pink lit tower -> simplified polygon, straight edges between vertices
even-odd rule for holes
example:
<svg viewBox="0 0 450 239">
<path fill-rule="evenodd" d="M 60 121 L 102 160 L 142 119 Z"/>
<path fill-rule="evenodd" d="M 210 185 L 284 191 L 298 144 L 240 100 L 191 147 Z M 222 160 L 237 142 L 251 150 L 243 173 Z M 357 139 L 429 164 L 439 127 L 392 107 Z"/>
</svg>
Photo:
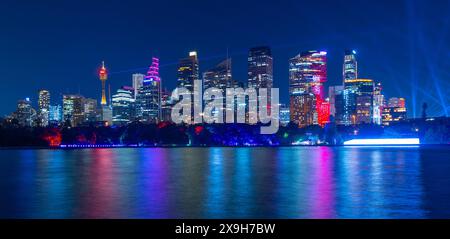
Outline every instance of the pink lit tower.
<svg viewBox="0 0 450 239">
<path fill-rule="evenodd" d="M 158 123 L 161 118 L 161 79 L 159 73 L 159 58 L 152 57 L 152 62 L 145 77 L 144 76 L 143 86 L 138 90 L 138 94 L 136 98 L 136 115 L 139 121 L 149 123 Z"/>
</svg>

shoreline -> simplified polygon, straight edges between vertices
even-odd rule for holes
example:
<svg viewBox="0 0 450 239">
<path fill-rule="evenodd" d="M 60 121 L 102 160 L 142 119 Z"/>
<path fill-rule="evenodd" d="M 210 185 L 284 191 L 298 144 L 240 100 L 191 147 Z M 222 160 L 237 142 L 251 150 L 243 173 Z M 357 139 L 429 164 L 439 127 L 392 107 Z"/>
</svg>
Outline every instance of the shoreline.
<svg viewBox="0 0 450 239">
<path fill-rule="evenodd" d="M 408 148 L 412 148 L 441 147 L 450 147 L 450 144 L 423 144 L 419 145 L 290 145 L 268 146 L 118 146 L 88 147 L 45 147 L 35 146 L 37 147 L 29 146 L 18 146 L 4 147 L 0 146 L 0 150 L 73 150 L 96 149 L 141 149 L 174 148 L 247 148 L 251 149 L 256 148 L 307 148 L 320 147 L 339 148 L 360 147 L 358 148 L 371 147 L 393 147 L 391 148 L 399 147 Z"/>
</svg>

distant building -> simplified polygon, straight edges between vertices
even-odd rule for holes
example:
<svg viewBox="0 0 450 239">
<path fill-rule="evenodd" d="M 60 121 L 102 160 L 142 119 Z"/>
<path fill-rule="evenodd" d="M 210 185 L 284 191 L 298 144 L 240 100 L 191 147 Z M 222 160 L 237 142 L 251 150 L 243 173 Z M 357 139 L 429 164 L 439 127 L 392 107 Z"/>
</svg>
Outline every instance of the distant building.
<svg viewBox="0 0 450 239">
<path fill-rule="evenodd" d="M 285 126 L 287 126 L 290 122 L 290 108 L 287 106 L 283 104 L 281 105 L 280 106 L 280 125 Z"/>
<path fill-rule="evenodd" d="M 356 51 L 354 50 L 346 50 L 345 52 L 343 68 L 343 74 L 344 84 L 346 80 L 351 80 L 358 79 L 358 66 L 356 56 Z"/>
<path fill-rule="evenodd" d="M 159 75 L 159 58 L 152 58 L 152 64 L 149 68 L 144 80 L 144 85 L 139 89 L 138 94 L 136 100 L 136 116 L 138 120 L 142 122 L 153 123 L 158 123 L 161 118 L 161 79 Z"/>
<path fill-rule="evenodd" d="M 112 109 L 111 105 L 103 105 L 101 106 L 100 115 L 100 121 L 103 121 L 103 124 L 106 126 L 108 126 L 112 125 L 113 116 Z"/>
<path fill-rule="evenodd" d="M 330 106 L 330 115 L 334 116 L 335 118 L 336 114 L 336 96 L 342 94 L 342 92 L 344 89 L 344 87 L 342 86 L 330 86 L 329 89 L 328 93 Z"/>
<path fill-rule="evenodd" d="M 317 124 L 318 120 L 318 115 L 316 105 L 316 95 L 312 94 L 304 94 L 294 95 L 290 97 L 290 122 L 294 123 L 300 127 L 300 128 L 312 125 Z"/>
<path fill-rule="evenodd" d="M 365 123 L 369 124 L 372 123 L 373 107 L 374 83 L 374 81 L 370 79 L 355 79 L 351 80 L 345 80 L 345 88 L 352 93 L 348 96 L 354 98 L 350 101 L 352 104 L 355 102 L 357 106 L 351 108 L 353 112 L 345 112 L 350 113 L 350 117 L 351 123 L 361 124 Z M 355 120 L 353 123 L 353 118 Z"/>
<path fill-rule="evenodd" d="M 263 88 L 267 88 L 267 96 L 267 103 L 269 107 L 271 103 L 271 90 L 273 87 L 273 58 L 272 53 L 270 48 L 266 46 L 261 46 L 249 49 L 248 60 L 248 87 L 257 89 L 258 97 L 263 97 L 259 93 L 259 89 Z M 257 117 L 256 119 L 252 118 L 253 119 L 247 119 L 251 122 L 257 122 Z M 256 102 L 252 102 L 253 105 Z M 259 108 L 257 112 L 259 113 Z M 269 111 L 270 113 L 270 106 Z"/>
<path fill-rule="evenodd" d="M 33 127 L 37 116 L 36 112 L 31 105 L 31 102 L 29 98 L 26 98 L 26 99 L 18 101 L 17 108 L 15 112 L 13 117 L 18 120 L 18 124 L 22 127 Z"/>
<path fill-rule="evenodd" d="M 402 98 L 393 97 L 388 100 L 388 105 L 386 106 L 391 107 L 393 107 L 406 108 L 405 101 L 405 100 L 406 99 Z"/>
<path fill-rule="evenodd" d="M 213 94 L 220 95 L 220 98 L 214 98 L 214 100 L 222 100 L 223 106 L 226 101 L 224 96 L 227 88 L 230 88 L 234 86 L 232 78 L 231 69 L 231 59 L 226 59 L 214 67 L 215 68 L 210 69 L 203 73 L 203 79 L 204 93 L 206 97 L 211 97 L 207 95 L 213 88 Z M 220 110 L 225 114 L 225 109 L 222 105 L 222 107 L 213 110 L 213 117 L 218 117 Z M 205 105 L 209 102 L 203 102 Z M 231 109 L 231 107 L 227 109 Z"/>
<path fill-rule="evenodd" d="M 63 116 L 62 109 L 61 105 L 50 105 L 49 110 L 49 123 L 53 125 L 57 125 L 63 121 Z"/>
<path fill-rule="evenodd" d="M 377 125 L 381 125 L 382 123 L 382 115 L 384 104 L 384 96 L 382 93 L 382 87 L 381 83 L 377 83 L 374 89 L 373 102 L 373 123 Z"/>
<path fill-rule="evenodd" d="M 407 118 L 407 109 L 405 106 L 405 102 L 404 98 L 394 98 L 389 98 L 387 107 L 384 107 L 382 113 L 382 124 L 387 126 L 394 122 L 401 122 L 406 120 Z"/>
<path fill-rule="evenodd" d="M 48 125 L 49 119 L 49 114 L 50 98 L 50 94 L 48 90 L 41 90 L 39 91 L 38 104 L 38 122 L 39 126 L 44 127 L 45 127 Z"/>
<path fill-rule="evenodd" d="M 133 118 L 133 110 L 135 101 L 133 95 L 134 89 L 131 87 L 123 87 L 118 89 L 116 94 L 112 95 L 112 124 L 115 125 L 121 125 L 119 126 L 125 125 L 131 122 Z"/>
<path fill-rule="evenodd" d="M 178 82 L 177 80 L 178 87 L 184 87 L 191 91 L 193 91 L 193 85 L 195 80 L 199 80 L 200 79 L 199 74 L 199 65 L 197 56 L 197 52 L 193 51 L 192 50 L 187 58 L 184 58 L 179 61 L 178 70 Z"/>
<path fill-rule="evenodd" d="M 208 70 L 203 73 L 203 85 L 204 89 L 212 88 L 213 87 L 224 90 L 227 88 L 230 88 L 234 86 L 231 70 L 231 59 L 226 59 L 214 67 Z"/>
<path fill-rule="evenodd" d="M 137 73 L 132 75 L 132 86 L 134 90 L 134 94 L 133 97 L 135 100 L 138 93 L 138 91 L 143 85 L 145 75 L 143 74 Z"/>
<path fill-rule="evenodd" d="M 251 48 L 249 52 L 248 59 L 248 87 L 252 87 L 257 89 L 261 88 L 265 88 L 270 89 L 273 87 L 273 59 L 271 49 L 268 47 L 264 46 L 260 47 Z"/>
<path fill-rule="evenodd" d="M 339 94 L 335 96 L 335 111 L 336 109 L 335 116 L 335 120 L 337 124 L 342 125 L 349 125 L 356 124 L 356 89 L 348 88 L 345 89 Z"/>
<path fill-rule="evenodd" d="M 358 66 L 356 56 L 356 51 L 352 50 L 346 50 L 344 55 L 343 72 L 343 77 L 344 89 L 341 96 L 339 96 L 339 101 L 344 105 L 339 105 L 337 110 L 336 119 L 337 124 L 348 125 L 357 124 L 357 110 L 358 82 L 354 80 L 358 79 Z"/>
<path fill-rule="evenodd" d="M 200 80 L 199 71 L 199 65 L 197 53 L 196 51 L 192 51 L 187 58 L 184 58 L 179 61 L 178 67 L 178 71 L 177 76 L 178 76 L 177 83 L 177 88 L 185 88 L 193 93 L 194 89 L 194 80 Z M 184 119 L 184 121 L 194 122 L 194 114 L 193 109 L 194 101 L 192 93 L 191 96 L 191 102 L 189 105 L 185 105 L 182 107 L 189 107 L 192 109 L 190 119 Z M 194 99 L 198 102 L 195 104 L 202 105 L 201 99 Z M 181 94 L 181 98 L 188 97 Z"/>
<path fill-rule="evenodd" d="M 97 100 L 95 99 L 89 98 L 85 98 L 84 101 L 84 122 L 96 122 L 100 120 L 99 111 L 97 104 Z"/>
<path fill-rule="evenodd" d="M 81 125 L 84 121 L 84 97 L 79 95 L 63 95 L 63 118 L 64 122 L 70 122 L 71 126 L 75 127 Z"/>
<path fill-rule="evenodd" d="M 171 116 L 172 106 L 173 108 L 174 103 L 171 98 L 170 92 L 166 90 L 164 90 L 162 91 L 161 104 L 161 121 L 166 122 L 170 122 L 172 121 Z"/>
<path fill-rule="evenodd" d="M 302 127 L 313 125 L 323 125 L 329 121 L 330 106 L 328 102 L 325 102 L 323 86 L 327 79 L 327 53 L 323 51 L 308 51 L 300 54 L 289 60 L 289 82 L 290 104 L 290 121 Z"/>
</svg>

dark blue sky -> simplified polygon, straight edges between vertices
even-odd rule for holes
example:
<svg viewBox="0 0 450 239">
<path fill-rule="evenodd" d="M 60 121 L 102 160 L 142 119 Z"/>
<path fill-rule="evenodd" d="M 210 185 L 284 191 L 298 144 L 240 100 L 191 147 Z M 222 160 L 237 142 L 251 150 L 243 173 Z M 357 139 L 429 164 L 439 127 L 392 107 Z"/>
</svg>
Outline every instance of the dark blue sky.
<svg viewBox="0 0 450 239">
<path fill-rule="evenodd" d="M 305 50 L 325 50 L 329 52 L 328 81 L 327 86 L 338 84 L 342 81 L 341 67 L 344 48 L 356 49 L 358 54 L 360 77 L 371 78 L 384 84 L 385 94 L 389 97 L 398 96 L 406 97 L 411 116 L 420 116 L 422 103 L 426 101 L 429 105 L 429 114 L 439 116 L 447 114 L 449 102 L 450 82 L 450 0 L 396 0 L 386 1 L 378 0 L 266 1 L 262 0 L 240 1 L 191 0 L 181 1 L 166 0 L 156 1 L 118 1 L 48 0 L 42 1 L 2 0 L 0 4 L 0 98 L 0 115 L 8 114 L 14 110 L 18 99 L 28 97 L 36 101 L 38 88 L 48 88 L 52 94 L 52 101 L 56 103 L 62 93 L 80 93 L 88 97 L 100 98 L 100 82 L 96 76 L 96 70 L 103 59 L 111 72 L 109 82 L 113 91 L 122 85 L 130 85 L 132 72 L 145 72 L 153 56 L 160 56 L 162 65 L 161 74 L 164 86 L 171 88 L 176 84 L 176 64 L 179 58 L 186 56 L 190 50 L 197 50 L 200 58 L 200 70 L 204 71 L 225 57 L 227 46 L 233 61 L 233 77 L 242 81 L 246 80 L 246 60 L 248 47 L 267 45 L 272 47 L 274 58 L 274 85 L 280 87 L 283 102 L 288 103 L 288 59 Z"/>
</svg>

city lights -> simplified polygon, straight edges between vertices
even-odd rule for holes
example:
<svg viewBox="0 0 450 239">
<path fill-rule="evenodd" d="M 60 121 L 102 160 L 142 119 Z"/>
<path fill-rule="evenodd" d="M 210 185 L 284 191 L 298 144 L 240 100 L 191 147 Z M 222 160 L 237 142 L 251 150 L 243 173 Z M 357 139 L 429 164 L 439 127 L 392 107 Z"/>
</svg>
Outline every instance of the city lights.
<svg viewBox="0 0 450 239">
<path fill-rule="evenodd" d="M 420 145 L 420 139 L 418 138 L 409 138 L 395 139 L 391 139 L 385 138 L 387 139 L 356 139 L 344 142 L 344 145 L 349 146 L 374 146 L 393 145 Z"/>
</svg>

